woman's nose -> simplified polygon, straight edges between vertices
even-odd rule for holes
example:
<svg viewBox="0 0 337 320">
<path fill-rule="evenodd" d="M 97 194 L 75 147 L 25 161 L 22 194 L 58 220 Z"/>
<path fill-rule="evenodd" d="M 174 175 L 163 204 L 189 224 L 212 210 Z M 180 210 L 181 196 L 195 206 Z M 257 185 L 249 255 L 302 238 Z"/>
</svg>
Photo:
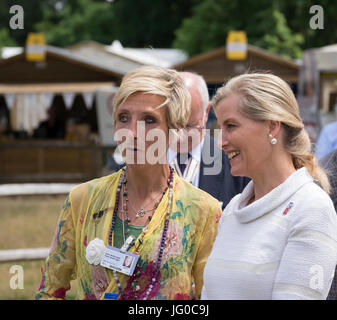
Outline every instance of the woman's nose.
<svg viewBox="0 0 337 320">
<path fill-rule="evenodd" d="M 139 125 L 136 119 L 133 119 L 129 122 L 128 129 L 130 131 L 130 135 L 135 138 L 137 138 L 138 134 L 138 127 Z"/>
<path fill-rule="evenodd" d="M 226 135 L 225 135 L 223 130 L 220 131 L 222 132 L 218 135 L 217 144 L 220 149 L 222 149 L 226 146 L 228 145 L 228 140 Z"/>
</svg>

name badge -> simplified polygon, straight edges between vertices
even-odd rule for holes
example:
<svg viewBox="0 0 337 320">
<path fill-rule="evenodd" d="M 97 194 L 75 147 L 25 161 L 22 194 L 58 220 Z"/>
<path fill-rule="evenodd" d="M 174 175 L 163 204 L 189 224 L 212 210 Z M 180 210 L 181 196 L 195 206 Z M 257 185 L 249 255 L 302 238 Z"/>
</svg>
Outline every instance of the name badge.
<svg viewBox="0 0 337 320">
<path fill-rule="evenodd" d="M 137 264 L 139 256 L 135 254 L 128 252 L 121 252 L 121 250 L 115 247 L 107 246 L 104 253 L 102 260 L 101 259 L 100 265 L 109 269 L 115 270 L 127 275 L 132 275 Z"/>
</svg>

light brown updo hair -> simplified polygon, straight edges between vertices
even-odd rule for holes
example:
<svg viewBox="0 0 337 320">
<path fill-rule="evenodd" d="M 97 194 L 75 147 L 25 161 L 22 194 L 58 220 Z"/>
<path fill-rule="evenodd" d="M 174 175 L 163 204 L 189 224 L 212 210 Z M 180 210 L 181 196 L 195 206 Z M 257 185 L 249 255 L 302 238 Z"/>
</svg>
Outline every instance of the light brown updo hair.
<svg viewBox="0 0 337 320">
<path fill-rule="evenodd" d="M 153 66 L 142 66 L 131 71 L 124 76 L 121 84 L 113 100 L 113 119 L 116 120 L 116 112 L 119 106 L 124 103 L 129 96 L 137 92 L 141 92 L 145 94 L 152 94 L 161 96 L 165 98 L 165 100 L 158 108 L 165 106 L 167 106 L 166 117 L 169 129 L 178 129 L 184 127 L 186 125 L 190 115 L 191 103 L 191 97 L 189 92 L 185 85 L 183 79 L 176 70 Z"/>
<path fill-rule="evenodd" d="M 312 151 L 311 143 L 300 116 L 299 109 L 296 99 L 291 89 L 287 83 L 280 78 L 274 75 L 266 73 L 247 73 L 235 77 L 231 79 L 222 87 L 218 89 L 212 100 L 212 104 L 215 109 L 219 102 L 233 94 L 237 94 L 240 98 L 240 111 L 247 117 L 256 121 L 264 121 L 268 120 L 275 121 L 280 121 L 283 129 L 284 137 L 284 149 L 291 154 L 292 159 L 295 169 L 306 167 L 311 175 L 321 186 L 326 192 L 330 192 L 330 186 L 328 178 L 324 170 L 319 166 L 316 158 Z"/>
</svg>

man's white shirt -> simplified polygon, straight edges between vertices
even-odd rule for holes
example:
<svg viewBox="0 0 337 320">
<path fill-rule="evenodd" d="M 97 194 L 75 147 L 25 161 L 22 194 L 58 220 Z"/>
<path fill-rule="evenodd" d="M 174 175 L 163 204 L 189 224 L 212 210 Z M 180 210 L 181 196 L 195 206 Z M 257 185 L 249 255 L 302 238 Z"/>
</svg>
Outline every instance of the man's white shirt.
<svg viewBox="0 0 337 320">
<path fill-rule="evenodd" d="M 189 182 L 195 186 L 199 188 L 200 166 L 202 152 L 202 148 L 204 143 L 204 137 L 200 144 L 190 151 L 189 153 L 191 156 L 189 160 L 186 156 L 186 163 L 185 161 L 186 167 L 184 173 L 181 173 L 178 165 L 177 164 L 177 152 L 169 148 L 167 152 L 167 157 L 169 165 L 173 167 L 181 177 L 185 178 Z"/>
</svg>

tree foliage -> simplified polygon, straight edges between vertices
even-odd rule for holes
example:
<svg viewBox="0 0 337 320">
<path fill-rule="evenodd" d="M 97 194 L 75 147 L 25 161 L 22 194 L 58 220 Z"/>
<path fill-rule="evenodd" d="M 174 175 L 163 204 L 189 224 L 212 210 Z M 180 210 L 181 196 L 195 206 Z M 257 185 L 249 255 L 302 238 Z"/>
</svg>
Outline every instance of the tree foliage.
<svg viewBox="0 0 337 320">
<path fill-rule="evenodd" d="M 149 0 L 115 0 L 111 2 L 99 0 L 0 0 L 0 46 L 17 44 L 23 46 L 29 32 L 44 32 L 48 44 L 63 47 L 70 45 L 82 40 L 94 40 L 108 45 L 117 38 L 124 46 L 135 47 L 176 47 L 186 50 L 191 56 L 217 47 L 225 45 L 229 30 L 242 30 L 246 31 L 249 43 L 269 50 L 287 57 L 299 58 L 303 49 L 331 44 L 337 42 L 337 34 L 335 30 L 335 24 L 337 13 L 337 5 L 329 0 L 261 0 L 257 1 L 237 0 L 164 0 L 157 1 Z M 24 8 L 24 30 L 10 30 L 9 25 L 10 16 L 9 8 L 16 3 Z M 321 5 L 324 10 L 324 30 L 312 30 L 309 26 L 311 15 L 308 10 L 315 4 Z"/>
<path fill-rule="evenodd" d="M 94 40 L 103 43 L 110 43 L 111 28 L 111 24 L 114 18 L 114 14 L 111 8 L 111 4 L 107 2 L 98 2 L 90 0 L 73 0 L 62 3 L 60 1 L 58 6 L 53 5 L 45 6 L 43 13 L 42 21 L 35 24 L 36 30 L 45 34 L 47 43 L 52 45 L 64 47 L 83 40 Z"/>
<path fill-rule="evenodd" d="M 280 11 L 276 9 L 272 9 L 270 12 L 270 18 L 268 21 L 270 24 L 270 32 L 266 33 L 260 37 L 255 39 L 254 44 L 259 47 L 268 49 L 270 51 L 278 54 L 287 58 L 301 58 L 301 46 L 304 42 L 304 38 L 302 34 L 298 33 L 293 33 L 287 24 L 286 20 L 284 16 Z"/>
<path fill-rule="evenodd" d="M 287 57 L 299 58 L 301 53 L 301 46 L 304 42 L 304 38 L 300 33 L 296 33 L 291 30 L 284 15 L 280 10 L 279 2 L 275 1 L 270 1 L 262 0 L 253 3 L 242 0 L 233 1 L 229 0 L 205 0 L 195 7 L 192 16 L 184 20 L 183 24 L 176 32 L 176 39 L 173 46 L 184 49 L 192 55 L 217 47 L 225 45 L 228 32 L 232 30 L 242 30 L 246 31 L 249 43 L 269 50 Z"/>
<path fill-rule="evenodd" d="M 2 54 L 2 47 L 9 46 L 15 46 L 17 45 L 15 41 L 11 38 L 7 29 L 6 28 L 2 28 L 1 30 L 0 28 L 0 58 Z"/>
<path fill-rule="evenodd" d="M 125 0 L 110 2 L 87 0 L 63 0 L 61 9 L 55 11 L 55 6 L 46 6 L 43 13 L 43 17 L 42 21 L 36 24 L 36 29 L 45 33 L 48 43 L 61 46 L 66 46 L 82 40 L 94 40 L 102 43 L 109 44 L 115 39 L 119 39 L 124 46 L 137 47 L 149 46 L 160 47 L 170 47 L 174 39 L 174 30 L 179 27 L 184 17 L 189 14 L 192 6 L 193 0 L 179 0 L 181 1 L 163 0 L 154 2 L 153 0 Z"/>
<path fill-rule="evenodd" d="M 148 46 L 159 47 L 171 47 L 174 40 L 174 30 L 180 26 L 184 18 L 191 14 L 191 9 L 194 3 L 198 2 L 194 0 L 162 0 L 158 1 L 148 0 L 119 0 L 114 3 L 113 9 L 115 13 L 115 17 L 113 25 L 115 32 L 115 37 L 119 39 L 121 43 L 131 47 L 144 47 Z"/>
<path fill-rule="evenodd" d="M 193 55 L 225 44 L 227 35 L 230 30 L 242 30 L 246 31 L 249 43 L 273 51 L 286 57 L 299 58 L 303 49 L 322 46 L 337 43 L 337 34 L 335 30 L 335 24 L 337 13 L 337 5 L 328 0 L 266 0 L 252 1 L 238 0 L 234 1 L 228 0 L 204 0 L 193 8 L 193 14 L 184 20 L 181 26 L 176 31 L 176 38 L 174 42 L 174 46 L 185 50 Z M 312 16 L 309 9 L 314 5 L 320 5 L 324 11 L 324 29 L 311 30 L 309 23 Z"/>
</svg>

